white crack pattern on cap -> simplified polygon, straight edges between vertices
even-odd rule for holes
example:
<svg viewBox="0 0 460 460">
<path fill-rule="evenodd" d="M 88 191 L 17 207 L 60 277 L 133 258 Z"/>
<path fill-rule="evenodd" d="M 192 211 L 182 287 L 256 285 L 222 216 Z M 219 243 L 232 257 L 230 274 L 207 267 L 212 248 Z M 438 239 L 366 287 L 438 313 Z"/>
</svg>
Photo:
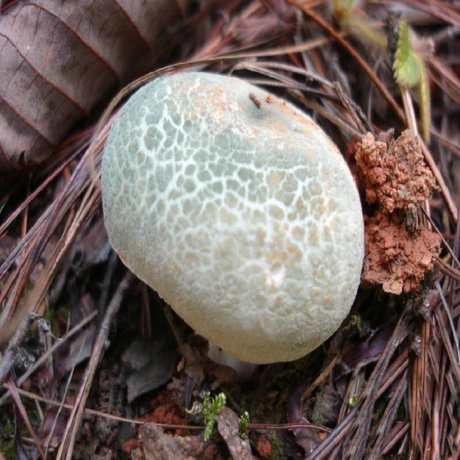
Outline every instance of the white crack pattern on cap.
<svg viewBox="0 0 460 460">
<path fill-rule="evenodd" d="M 126 104 L 111 130 L 105 149 L 102 167 L 103 206 L 106 226 L 112 245 L 129 268 L 156 291 L 197 332 L 239 359 L 256 364 L 291 360 L 301 357 L 315 348 L 335 332 L 348 313 L 357 291 L 363 259 L 363 222 L 359 196 L 349 169 L 336 147 L 324 132 L 307 116 L 290 104 L 240 79 L 205 73 L 184 73 L 159 78 L 141 88 Z"/>
</svg>

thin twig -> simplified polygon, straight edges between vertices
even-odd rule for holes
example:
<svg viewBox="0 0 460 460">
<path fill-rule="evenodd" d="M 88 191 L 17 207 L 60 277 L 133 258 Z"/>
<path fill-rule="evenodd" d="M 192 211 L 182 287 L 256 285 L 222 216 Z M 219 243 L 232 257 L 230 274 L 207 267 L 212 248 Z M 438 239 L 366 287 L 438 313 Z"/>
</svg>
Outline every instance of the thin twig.
<svg viewBox="0 0 460 460">
<path fill-rule="evenodd" d="M 289 3 L 303 11 L 304 13 L 324 30 L 346 50 L 357 62 L 381 93 L 397 116 L 402 122 L 406 122 L 404 113 L 387 89 L 360 55 L 343 37 L 340 33 L 335 30 L 317 14 L 313 10 L 297 0 L 288 0 Z"/>
<path fill-rule="evenodd" d="M 460 365 L 460 350 L 459 339 L 458 339 L 454 324 L 449 307 L 445 298 L 441 287 L 439 281 L 435 281 L 435 285 L 440 295 L 441 302 L 443 306 L 446 313 L 453 338 L 457 355 L 457 362 L 451 363 L 454 365 Z"/>
<path fill-rule="evenodd" d="M 70 415 L 56 459 L 60 460 L 64 459 L 71 460 L 77 433 L 83 416 L 86 403 L 94 376 L 106 345 L 111 324 L 119 309 L 124 294 L 126 290 L 132 282 L 133 276 L 130 272 L 127 272 L 118 286 L 107 309 L 104 319 L 101 325 L 95 345 L 85 373 L 84 378 L 77 396 L 75 405 Z"/>
<path fill-rule="evenodd" d="M 10 377 L 8 384 L 9 391 L 11 392 L 13 399 L 21 417 L 34 441 L 34 443 L 42 460 L 46 460 L 45 455 L 41 447 L 40 443 L 30 422 L 29 418 L 15 386 Z"/>
<path fill-rule="evenodd" d="M 16 384 L 19 387 L 41 366 L 55 350 L 65 343 L 69 339 L 78 332 L 87 324 L 97 315 L 97 311 L 93 311 L 91 314 L 84 318 L 74 327 L 70 330 L 61 338 L 56 341 L 43 355 L 19 378 Z M 4 404 L 11 394 L 8 390 L 0 399 L 0 406 Z"/>
<path fill-rule="evenodd" d="M 403 112 L 395 100 L 391 95 L 387 89 L 360 55 L 344 38 L 325 21 L 312 10 L 301 3 L 297 0 L 288 0 L 289 3 L 300 9 L 309 17 L 322 28 L 348 52 L 357 62 L 382 94 L 399 119 L 406 124 L 406 119 Z M 422 152 L 440 187 L 442 196 L 445 200 L 454 223 L 457 223 L 457 210 L 454 202 L 442 176 L 438 168 L 425 144 L 420 140 Z"/>
<path fill-rule="evenodd" d="M 379 425 L 376 430 L 377 439 L 371 452 L 368 457 L 369 460 L 379 460 L 382 456 L 383 447 L 389 431 L 397 414 L 398 409 L 407 387 L 407 373 L 405 372 L 399 381 L 384 412 L 379 421 Z"/>
<path fill-rule="evenodd" d="M 305 460 L 320 460 L 325 458 L 329 458 L 328 456 L 332 449 L 333 449 L 337 446 L 347 433 L 349 429 L 351 424 L 355 418 L 358 410 L 358 406 L 356 406 L 343 420 L 340 424 L 338 424 L 328 437 L 326 442 L 323 441 L 314 451 L 309 453 Z"/>
<path fill-rule="evenodd" d="M 133 419 L 112 414 L 89 408 L 85 408 L 83 412 L 87 415 L 92 415 L 120 422 L 136 424 L 137 425 L 143 425 L 147 423 L 153 423 L 157 426 L 167 429 L 188 430 L 196 431 L 203 430 L 205 426 L 197 425 L 173 424 L 147 421 L 140 419 Z M 310 429 L 319 430 L 328 433 L 333 431 L 329 428 L 318 424 L 303 422 L 297 423 L 248 423 L 248 429 L 261 430 L 283 430 Z M 62 407 L 68 411 L 72 411 L 76 405 L 70 404 L 44 397 L 35 394 L 28 391 L 17 388 L 18 395 L 55 407 Z M 3 388 L 8 389 L 7 384 L 2 384 Z"/>
<path fill-rule="evenodd" d="M 355 428 L 357 428 L 346 450 L 345 457 L 350 458 L 361 458 L 360 453 L 364 447 L 368 436 L 372 419 L 372 412 L 377 396 L 379 388 L 382 383 L 385 371 L 388 367 L 389 362 L 395 351 L 402 341 L 406 338 L 410 328 L 411 322 L 410 316 L 407 311 L 403 311 L 399 320 L 372 373 L 365 391 L 365 397 L 359 411 L 358 415 L 360 422 Z"/>
</svg>

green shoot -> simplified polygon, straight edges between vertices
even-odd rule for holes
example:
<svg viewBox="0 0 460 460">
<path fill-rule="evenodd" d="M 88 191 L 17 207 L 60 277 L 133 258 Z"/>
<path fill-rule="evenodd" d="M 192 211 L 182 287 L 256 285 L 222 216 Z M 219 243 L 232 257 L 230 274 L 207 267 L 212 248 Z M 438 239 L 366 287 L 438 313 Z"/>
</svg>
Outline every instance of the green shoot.
<svg viewBox="0 0 460 460">
<path fill-rule="evenodd" d="M 416 88 L 419 96 L 420 120 L 423 138 L 428 142 L 430 138 L 430 131 L 431 109 L 429 83 L 425 64 L 423 59 L 416 50 L 417 38 L 413 32 L 405 21 L 400 21 L 398 29 L 398 38 L 396 51 L 393 66 L 395 79 L 400 86 L 402 92 L 410 88 Z"/>
<path fill-rule="evenodd" d="M 352 408 L 354 408 L 356 405 L 358 401 L 358 397 L 355 395 L 348 397 L 348 405 Z"/>
<path fill-rule="evenodd" d="M 239 427 L 239 434 L 242 439 L 247 438 L 247 430 L 249 423 L 249 415 L 248 411 L 244 411 L 241 416 L 240 418 Z"/>
<path fill-rule="evenodd" d="M 397 46 L 393 66 L 395 78 L 398 84 L 411 88 L 419 84 L 421 77 L 421 69 L 422 63 L 420 58 L 413 50 L 410 42 L 409 33 L 409 25 L 404 21 L 400 21 L 399 25 Z"/>
<path fill-rule="evenodd" d="M 206 441 L 208 441 L 212 434 L 214 428 L 215 422 L 215 416 L 219 414 L 225 405 L 226 403 L 226 397 L 224 393 L 220 393 L 212 399 L 209 392 L 204 395 L 202 410 L 205 422 L 204 439 Z"/>
<path fill-rule="evenodd" d="M 414 112 L 410 98 L 409 89 L 414 88 L 418 91 L 419 107 L 419 120 L 423 138 L 428 143 L 430 139 L 431 107 L 429 81 L 424 58 L 423 48 L 427 49 L 427 41 L 420 40 L 406 22 L 401 20 L 397 25 L 397 42 L 393 65 L 394 77 L 400 88 L 409 125 L 414 135 L 418 135 Z M 381 49 L 387 49 L 389 41 L 382 28 L 376 27 L 368 20 L 362 17 L 353 4 L 353 0 L 331 0 L 332 13 L 342 29 L 348 31 L 367 43 L 371 43 Z"/>
</svg>

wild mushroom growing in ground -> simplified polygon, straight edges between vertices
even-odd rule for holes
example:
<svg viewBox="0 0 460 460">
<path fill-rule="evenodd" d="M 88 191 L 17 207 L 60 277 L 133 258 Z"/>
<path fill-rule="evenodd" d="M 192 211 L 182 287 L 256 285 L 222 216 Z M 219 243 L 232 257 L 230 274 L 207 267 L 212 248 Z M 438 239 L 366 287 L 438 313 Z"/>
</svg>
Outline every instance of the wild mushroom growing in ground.
<svg viewBox="0 0 460 460">
<path fill-rule="evenodd" d="M 348 313 L 357 291 L 363 259 L 363 221 L 359 196 L 351 174 L 338 149 L 324 132 L 307 116 L 288 103 L 240 79 L 205 73 L 185 73 L 156 79 L 139 90 L 126 104 L 112 129 L 106 144 L 102 167 L 102 192 L 105 221 L 111 243 L 126 265 L 140 278 L 153 288 L 192 328 L 231 355 L 243 361 L 260 364 L 298 359 L 314 349 L 334 333 Z"/>
</svg>

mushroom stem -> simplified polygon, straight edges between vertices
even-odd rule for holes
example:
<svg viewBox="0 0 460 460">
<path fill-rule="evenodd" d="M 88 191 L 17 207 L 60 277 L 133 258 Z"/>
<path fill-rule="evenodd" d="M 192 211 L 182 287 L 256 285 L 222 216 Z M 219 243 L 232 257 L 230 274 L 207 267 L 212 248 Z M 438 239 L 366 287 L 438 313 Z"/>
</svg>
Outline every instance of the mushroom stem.
<svg viewBox="0 0 460 460">
<path fill-rule="evenodd" d="M 208 356 L 209 358 L 216 363 L 230 367 L 235 370 L 237 374 L 238 380 L 242 381 L 246 381 L 251 379 L 255 372 L 258 366 L 257 364 L 253 364 L 242 361 L 232 356 L 213 343 L 209 341 Z"/>
</svg>

